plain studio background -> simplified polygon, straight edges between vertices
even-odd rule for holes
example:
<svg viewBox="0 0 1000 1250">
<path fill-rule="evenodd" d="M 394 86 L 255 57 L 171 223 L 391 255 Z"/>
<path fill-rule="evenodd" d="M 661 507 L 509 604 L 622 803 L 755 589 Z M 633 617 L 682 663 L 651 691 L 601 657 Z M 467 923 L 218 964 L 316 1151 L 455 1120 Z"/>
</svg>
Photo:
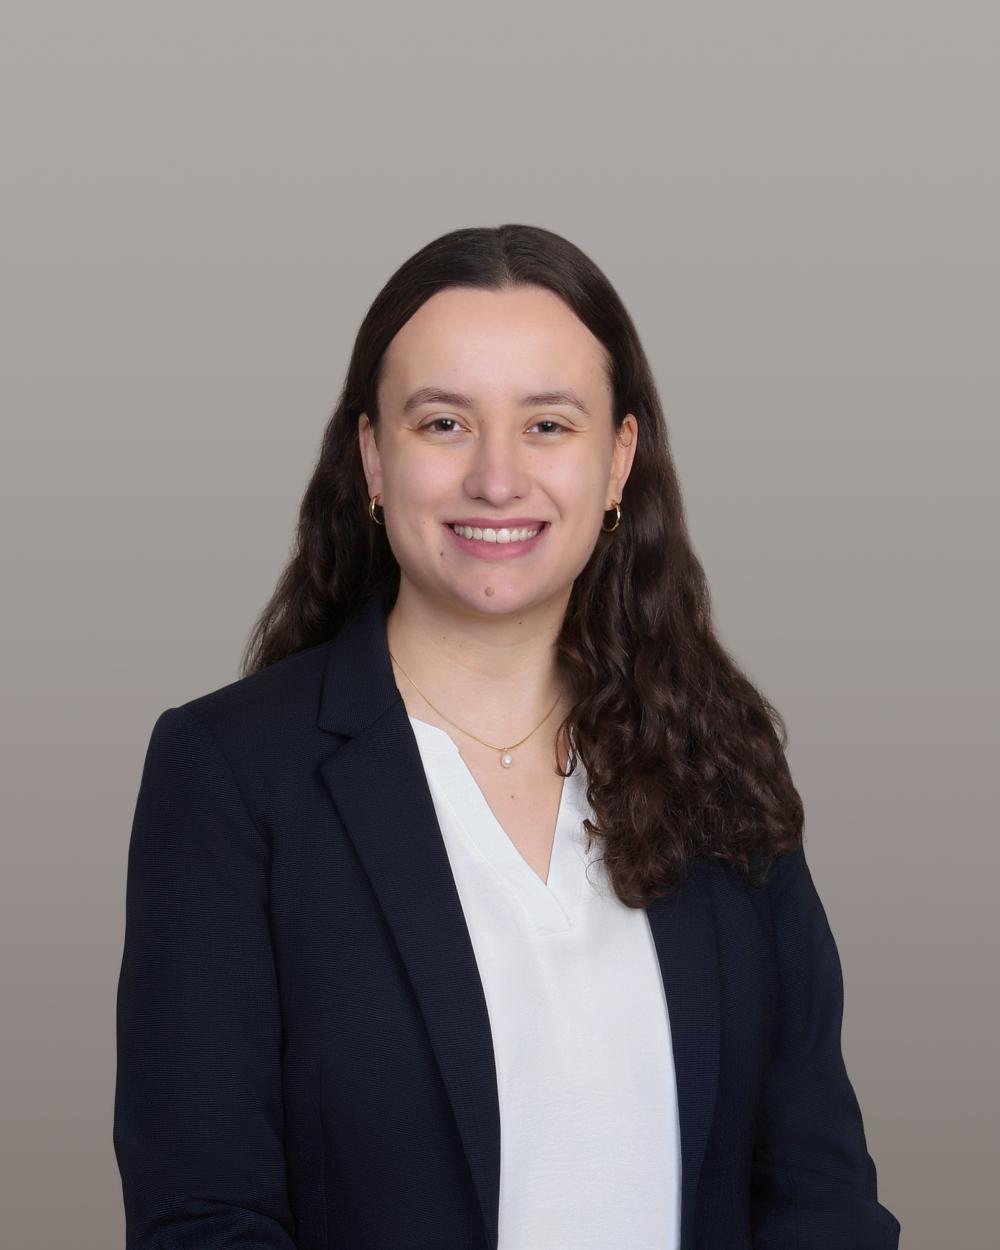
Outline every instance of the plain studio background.
<svg viewBox="0 0 1000 1250">
<path fill-rule="evenodd" d="M 144 750 L 158 712 L 235 679 L 239 652 L 288 552 L 296 511 L 363 312 L 391 271 L 426 241 L 458 226 L 524 221 L 566 234 L 603 267 L 635 318 L 661 388 L 696 548 L 708 571 L 723 639 L 788 720 L 790 765 L 806 805 L 806 851 L 841 951 L 846 989 L 844 1056 L 859 1097 L 884 1203 L 901 1219 L 907 1249 L 985 1244 L 994 1223 L 998 1109 L 994 1059 L 999 1022 L 990 922 L 997 892 L 996 537 L 998 300 L 997 23 L 992 5 L 885 2 L 632 5 L 387 6 L 242 3 L 7 5 L 0 47 L 2 167 L 3 853 L 3 1008 L 2 1201 L 4 1242 L 23 1250 L 120 1246 L 124 1224 L 113 1152 L 114 998 L 123 935 L 126 850 Z"/>
</svg>

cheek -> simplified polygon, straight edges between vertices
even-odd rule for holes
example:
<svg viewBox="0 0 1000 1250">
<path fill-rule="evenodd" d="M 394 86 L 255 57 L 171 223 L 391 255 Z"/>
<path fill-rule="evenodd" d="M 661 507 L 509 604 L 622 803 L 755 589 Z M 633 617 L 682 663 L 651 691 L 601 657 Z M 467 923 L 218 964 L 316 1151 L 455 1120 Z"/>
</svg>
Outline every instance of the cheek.
<svg viewBox="0 0 1000 1250">
<path fill-rule="evenodd" d="M 604 499 L 610 465 L 606 468 L 589 455 L 578 460 L 563 462 L 553 465 L 546 480 L 547 488 L 565 515 L 581 518 L 593 515 L 600 512 Z"/>
<path fill-rule="evenodd" d="M 397 517 L 391 544 L 394 556 L 401 567 L 409 567 L 415 570 L 421 565 L 429 569 L 432 562 L 439 563 L 447 556 L 447 537 L 443 526 L 437 525 L 433 520 L 412 518 L 405 521 L 401 512 Z"/>
<path fill-rule="evenodd" d="M 386 478 L 386 496 L 391 502 L 391 512 L 395 526 L 400 532 L 399 541 L 412 548 L 425 545 L 436 540 L 436 517 L 442 513 L 442 501 L 446 496 L 438 477 L 419 465 L 411 472 L 406 465 L 397 464 Z"/>
</svg>

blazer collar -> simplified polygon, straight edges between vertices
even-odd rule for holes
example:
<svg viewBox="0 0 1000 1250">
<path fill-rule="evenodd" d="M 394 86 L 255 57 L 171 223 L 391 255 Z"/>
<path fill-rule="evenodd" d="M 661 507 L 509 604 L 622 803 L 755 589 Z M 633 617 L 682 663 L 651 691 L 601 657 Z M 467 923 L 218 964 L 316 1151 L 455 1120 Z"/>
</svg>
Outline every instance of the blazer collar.
<svg viewBox="0 0 1000 1250">
<path fill-rule="evenodd" d="M 341 821 L 352 840 L 397 943 L 418 1000 L 449 1097 L 477 1191 L 490 1248 L 497 1248 L 500 1174 L 500 1122 L 496 1073 L 488 1011 L 475 955 L 413 731 L 393 673 L 387 645 L 383 602 L 376 593 L 331 641 L 324 671 L 318 725 L 347 739 L 320 763 L 320 771 Z M 697 860 L 677 892 L 646 907 L 668 1005 L 677 1090 L 681 1141 L 681 1250 L 693 1250 L 697 1184 L 715 1104 L 720 1044 L 720 990 L 716 931 L 704 861 Z"/>
</svg>

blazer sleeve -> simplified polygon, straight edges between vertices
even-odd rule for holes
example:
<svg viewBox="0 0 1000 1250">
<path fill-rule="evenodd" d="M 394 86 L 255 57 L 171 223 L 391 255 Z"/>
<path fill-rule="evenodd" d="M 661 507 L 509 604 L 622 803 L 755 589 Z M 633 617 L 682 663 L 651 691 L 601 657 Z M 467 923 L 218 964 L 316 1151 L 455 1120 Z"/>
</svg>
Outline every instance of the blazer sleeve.
<svg viewBox="0 0 1000 1250">
<path fill-rule="evenodd" d="M 286 1189 L 281 1081 L 281 1021 L 268 917 L 269 847 L 245 806 L 235 777 L 210 731 L 188 707 L 164 710 L 154 724 L 143 767 L 128 851 L 125 933 L 117 996 L 117 1057 L 113 1141 L 122 1182 L 128 1250 L 295 1250 L 293 1219 Z"/>
<path fill-rule="evenodd" d="M 755 1250 L 897 1250 L 900 1229 L 898 1219 L 877 1201 L 876 1168 L 868 1152 L 860 1109 L 840 1050 L 843 1007 L 842 967 L 827 918 L 801 848 L 774 860 L 766 888 L 769 894 L 778 973 L 778 1004 L 774 1047 L 766 1077 L 753 1151 L 751 1185 L 751 1223 Z"/>
</svg>

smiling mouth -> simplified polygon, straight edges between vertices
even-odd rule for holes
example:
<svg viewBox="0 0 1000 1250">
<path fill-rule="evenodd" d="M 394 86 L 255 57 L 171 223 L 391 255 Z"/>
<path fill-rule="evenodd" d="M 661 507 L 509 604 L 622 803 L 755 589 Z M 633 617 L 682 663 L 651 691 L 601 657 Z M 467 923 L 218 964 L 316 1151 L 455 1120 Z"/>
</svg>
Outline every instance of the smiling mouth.
<svg viewBox="0 0 1000 1250">
<path fill-rule="evenodd" d="M 506 527 L 502 526 L 490 527 L 469 526 L 456 523 L 446 523 L 457 535 L 468 540 L 479 541 L 486 543 L 507 544 L 527 541 L 534 537 L 550 523 L 541 522 L 533 526 Z"/>
</svg>

